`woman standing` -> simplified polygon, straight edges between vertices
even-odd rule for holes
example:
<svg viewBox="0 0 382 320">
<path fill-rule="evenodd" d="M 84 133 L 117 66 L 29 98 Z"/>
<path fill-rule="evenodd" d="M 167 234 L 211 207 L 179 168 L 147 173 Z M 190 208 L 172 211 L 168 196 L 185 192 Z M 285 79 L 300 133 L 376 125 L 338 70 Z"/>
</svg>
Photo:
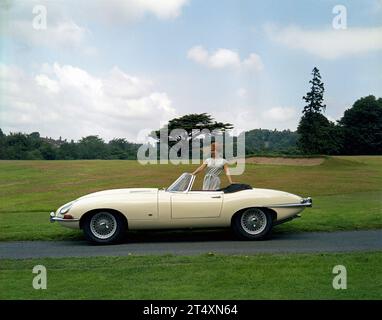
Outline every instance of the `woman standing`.
<svg viewBox="0 0 382 320">
<path fill-rule="evenodd" d="M 229 173 L 228 164 L 227 160 L 221 157 L 219 157 L 216 143 L 211 143 L 211 158 L 206 159 L 201 166 L 196 169 L 192 174 L 195 175 L 202 171 L 206 168 L 206 174 L 203 181 L 203 190 L 216 190 L 220 188 L 220 184 L 221 182 L 219 176 L 224 169 L 224 171 L 231 185 L 233 183 L 231 177 Z"/>
</svg>

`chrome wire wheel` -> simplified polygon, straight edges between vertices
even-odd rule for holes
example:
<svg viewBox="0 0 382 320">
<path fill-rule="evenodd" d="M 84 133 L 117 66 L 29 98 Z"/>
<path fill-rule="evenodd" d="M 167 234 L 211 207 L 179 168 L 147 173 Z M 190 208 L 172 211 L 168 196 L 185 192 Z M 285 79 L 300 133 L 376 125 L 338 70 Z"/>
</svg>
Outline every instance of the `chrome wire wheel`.
<svg viewBox="0 0 382 320">
<path fill-rule="evenodd" d="M 116 219 L 113 214 L 112 214 L 108 212 L 100 212 L 98 213 L 97 213 L 91 218 L 90 223 L 90 229 L 94 236 L 100 239 L 107 239 L 113 236 L 117 229 L 117 223 Z"/>
<path fill-rule="evenodd" d="M 263 232 L 265 229 L 267 225 L 267 217 L 265 213 L 261 210 L 256 208 L 252 208 L 247 210 L 242 214 L 242 215 L 240 220 L 241 226 L 247 233 L 253 235 L 257 235 Z"/>
</svg>

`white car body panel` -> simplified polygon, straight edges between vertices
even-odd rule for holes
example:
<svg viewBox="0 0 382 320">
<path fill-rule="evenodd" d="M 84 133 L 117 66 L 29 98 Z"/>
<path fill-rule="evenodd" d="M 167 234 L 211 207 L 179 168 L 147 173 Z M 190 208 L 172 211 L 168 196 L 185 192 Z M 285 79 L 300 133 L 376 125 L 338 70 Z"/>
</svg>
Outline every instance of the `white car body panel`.
<svg viewBox="0 0 382 320">
<path fill-rule="evenodd" d="M 158 190 L 157 188 L 138 188 L 114 189 L 92 193 L 81 197 L 74 201 L 69 210 L 70 219 L 64 219 L 64 215 L 60 213 L 61 209 L 67 205 L 62 206 L 55 212 L 51 214 L 51 221 L 57 221 L 65 227 L 79 229 L 81 226 L 80 222 L 86 213 L 96 210 L 114 210 L 125 216 L 128 222 L 128 230 L 157 229 L 195 228 L 227 227 L 231 225 L 232 216 L 243 209 L 255 207 L 267 208 L 274 211 L 274 224 L 283 222 L 293 218 L 307 206 L 311 206 L 310 198 L 304 199 L 299 196 L 286 192 L 268 189 L 253 188 L 226 194 L 222 191 L 190 191 L 193 179 L 185 191 Z"/>
</svg>

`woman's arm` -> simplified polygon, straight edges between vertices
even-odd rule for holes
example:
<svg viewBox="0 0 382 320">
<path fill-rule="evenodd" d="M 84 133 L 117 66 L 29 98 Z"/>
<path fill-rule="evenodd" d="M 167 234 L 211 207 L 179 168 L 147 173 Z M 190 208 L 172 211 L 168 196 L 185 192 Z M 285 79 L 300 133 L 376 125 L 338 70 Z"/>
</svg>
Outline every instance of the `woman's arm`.
<svg viewBox="0 0 382 320">
<path fill-rule="evenodd" d="M 230 182 L 231 185 L 233 183 L 229 172 L 228 164 L 225 164 L 224 166 L 224 170 L 229 182 Z"/>
<path fill-rule="evenodd" d="M 192 174 L 195 175 L 204 170 L 204 168 L 208 165 L 204 163 L 196 169 Z"/>
</svg>

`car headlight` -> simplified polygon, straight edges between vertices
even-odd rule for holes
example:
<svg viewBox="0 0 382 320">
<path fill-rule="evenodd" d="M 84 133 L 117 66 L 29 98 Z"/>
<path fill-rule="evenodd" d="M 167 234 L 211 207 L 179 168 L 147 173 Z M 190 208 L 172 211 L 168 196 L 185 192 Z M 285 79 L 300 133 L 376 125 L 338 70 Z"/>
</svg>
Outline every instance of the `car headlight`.
<svg viewBox="0 0 382 320">
<path fill-rule="evenodd" d="M 75 201 L 71 202 L 65 205 L 60 209 L 59 213 L 63 215 L 64 214 L 65 214 L 69 211 L 72 206 L 74 202 Z"/>
</svg>

